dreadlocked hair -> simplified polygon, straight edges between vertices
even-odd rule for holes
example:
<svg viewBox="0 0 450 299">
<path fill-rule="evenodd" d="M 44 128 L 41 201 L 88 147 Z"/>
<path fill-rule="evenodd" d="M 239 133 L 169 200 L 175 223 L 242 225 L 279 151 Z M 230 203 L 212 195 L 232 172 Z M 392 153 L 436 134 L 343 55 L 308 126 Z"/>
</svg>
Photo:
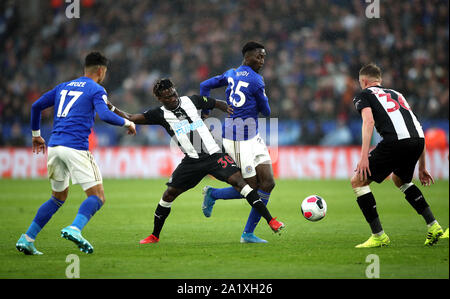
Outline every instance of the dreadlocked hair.
<svg viewBox="0 0 450 299">
<path fill-rule="evenodd" d="M 166 78 L 165 78 L 157 81 L 156 82 L 154 85 L 153 89 L 153 93 L 156 97 L 160 97 L 162 92 L 173 87 L 174 87 L 174 85 L 170 79 Z"/>
</svg>

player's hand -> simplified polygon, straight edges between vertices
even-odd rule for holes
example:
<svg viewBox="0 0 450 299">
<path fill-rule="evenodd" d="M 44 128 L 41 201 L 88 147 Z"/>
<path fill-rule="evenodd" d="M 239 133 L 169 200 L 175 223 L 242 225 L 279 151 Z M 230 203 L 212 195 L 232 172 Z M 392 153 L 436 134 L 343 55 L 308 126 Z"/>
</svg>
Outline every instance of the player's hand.
<svg viewBox="0 0 450 299">
<path fill-rule="evenodd" d="M 45 140 L 40 136 L 36 137 L 32 137 L 32 149 L 33 153 L 39 154 L 42 150 L 42 152 L 44 155 L 46 151 L 46 147 Z"/>
<path fill-rule="evenodd" d="M 227 111 L 226 111 L 229 115 L 233 114 L 234 111 L 232 106 L 231 105 L 227 105 Z"/>
<path fill-rule="evenodd" d="M 366 181 L 371 174 L 369 166 L 369 162 L 368 157 L 362 157 L 358 164 L 357 163 L 357 167 L 355 170 L 361 181 Z"/>
<path fill-rule="evenodd" d="M 130 121 L 130 125 L 126 128 L 128 128 L 127 134 L 132 135 L 134 135 L 132 136 L 136 135 L 136 128 L 135 123 Z"/>
<path fill-rule="evenodd" d="M 432 184 L 434 184 L 434 180 L 430 173 L 425 169 L 419 169 L 418 176 L 419 174 L 419 179 L 420 181 L 423 186 L 429 186 Z"/>
</svg>

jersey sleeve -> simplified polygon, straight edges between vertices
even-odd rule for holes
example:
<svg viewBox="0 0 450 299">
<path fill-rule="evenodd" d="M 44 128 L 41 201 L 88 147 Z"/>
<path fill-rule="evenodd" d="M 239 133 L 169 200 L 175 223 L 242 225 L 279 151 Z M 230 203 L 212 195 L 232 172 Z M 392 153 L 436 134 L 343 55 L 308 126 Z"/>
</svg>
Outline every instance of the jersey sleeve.
<svg viewBox="0 0 450 299">
<path fill-rule="evenodd" d="M 228 84 L 227 77 L 223 74 L 211 78 L 204 81 L 200 83 L 200 95 L 203 96 L 207 96 L 207 98 L 210 94 L 211 89 L 219 88 L 220 87 L 227 86 Z"/>
<path fill-rule="evenodd" d="M 211 89 L 213 89 L 225 86 L 229 85 L 228 84 L 227 77 L 223 74 L 216 76 L 206 80 L 200 83 L 200 95 L 203 96 L 209 97 Z M 209 115 L 209 109 L 202 109 L 202 114 Z"/>
<path fill-rule="evenodd" d="M 106 91 L 102 90 L 99 90 L 94 94 L 93 99 L 94 109 L 101 119 L 107 123 L 118 126 L 122 126 L 126 123 L 124 119 L 108 109 L 107 102 L 107 96 Z"/>
<path fill-rule="evenodd" d="M 151 125 L 158 125 L 162 124 L 161 108 L 154 108 L 146 111 L 143 114 L 146 120 L 146 123 L 144 124 Z"/>
<path fill-rule="evenodd" d="M 259 112 L 263 114 L 265 116 L 270 116 L 271 110 L 269 104 L 269 100 L 265 92 L 265 85 L 262 79 L 262 78 L 257 81 L 256 88 L 254 92 L 255 98 L 257 103 L 258 111 Z"/>
<path fill-rule="evenodd" d="M 353 103 L 356 109 L 360 114 L 362 110 L 363 109 L 367 107 L 370 107 L 369 94 L 366 92 L 361 92 L 353 99 Z"/>
<path fill-rule="evenodd" d="M 34 132 L 34 130 L 39 130 L 40 126 L 41 115 L 41 111 L 44 110 L 49 107 L 54 106 L 55 102 L 55 98 L 58 87 L 58 86 L 53 89 L 45 93 L 36 101 L 32 104 L 31 111 L 31 128 Z"/>
<path fill-rule="evenodd" d="M 193 103 L 196 107 L 198 109 L 206 110 L 210 110 L 214 108 L 215 106 L 216 100 L 213 98 L 212 98 L 205 96 L 194 95 L 189 97 Z"/>
</svg>

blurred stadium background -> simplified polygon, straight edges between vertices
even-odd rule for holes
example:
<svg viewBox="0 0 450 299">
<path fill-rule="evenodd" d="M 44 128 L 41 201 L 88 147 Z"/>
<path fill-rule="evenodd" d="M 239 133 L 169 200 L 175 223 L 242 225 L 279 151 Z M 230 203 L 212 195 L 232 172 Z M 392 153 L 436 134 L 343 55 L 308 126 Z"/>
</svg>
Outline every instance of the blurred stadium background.
<svg viewBox="0 0 450 299">
<path fill-rule="evenodd" d="M 384 86 L 394 88 L 403 93 L 422 123 L 427 135 L 429 165 L 433 175 L 448 179 L 449 88 L 448 73 L 449 30 L 448 1 L 434 0 L 380 1 L 380 18 L 368 18 L 365 13 L 368 3 L 363 0 L 307 0 L 303 1 L 277 0 L 268 1 L 256 0 L 243 1 L 195 0 L 190 1 L 80 0 L 80 18 L 68 18 L 65 13 L 69 4 L 62 0 L 11 1 L 2 0 L 0 7 L 0 177 L 46 177 L 45 157 L 32 157 L 30 149 L 30 106 L 43 93 L 59 83 L 82 75 L 82 62 L 86 53 L 94 49 L 102 51 L 111 61 L 105 85 L 112 103 L 130 112 L 142 112 L 157 103 L 152 94 L 153 82 L 160 77 L 171 77 L 177 85 L 180 94 L 194 94 L 199 92 L 199 82 L 242 63 L 241 47 L 247 40 L 258 40 L 266 46 L 268 54 L 263 72 L 273 117 L 278 117 L 278 147 L 275 155 L 275 172 L 278 177 L 348 178 L 359 157 L 361 121 L 352 104 L 353 97 L 358 90 L 357 73 L 362 64 L 372 61 L 380 65 L 384 72 Z M 168 152 L 169 139 L 161 127 L 140 126 L 137 137 L 129 137 L 121 130 L 97 121 L 91 141 L 92 150 L 105 177 L 163 177 L 169 175 L 181 157 Z M 47 141 L 51 132 L 53 109 L 48 109 L 42 116 L 41 131 Z M 217 90 L 211 95 L 224 100 L 224 90 Z"/>
</svg>

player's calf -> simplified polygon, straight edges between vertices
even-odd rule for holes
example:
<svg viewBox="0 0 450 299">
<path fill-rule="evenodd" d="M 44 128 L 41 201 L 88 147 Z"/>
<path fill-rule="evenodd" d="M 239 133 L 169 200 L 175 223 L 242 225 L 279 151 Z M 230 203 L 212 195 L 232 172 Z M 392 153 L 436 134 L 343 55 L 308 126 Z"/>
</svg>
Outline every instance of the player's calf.
<svg viewBox="0 0 450 299">
<path fill-rule="evenodd" d="M 355 187 L 353 189 L 355 194 L 357 198 L 357 202 L 365 218 L 371 229 L 373 235 L 382 235 L 384 232 L 381 225 L 377 211 L 376 206 L 376 202 L 372 192 L 369 186 Z"/>
<path fill-rule="evenodd" d="M 259 196 L 257 191 L 252 189 L 249 185 L 245 185 L 240 192 L 246 198 L 248 202 L 267 222 L 273 231 L 277 233 L 281 231 L 285 227 L 284 223 L 281 222 L 272 217 L 266 206 Z"/>
<path fill-rule="evenodd" d="M 166 219 L 169 215 L 171 211 L 171 208 L 172 202 L 168 202 L 163 199 L 165 198 L 162 198 L 158 204 L 154 214 L 154 226 L 152 234 L 148 237 L 140 241 L 140 244 L 155 243 L 159 242 L 159 236 L 162 229 L 164 225 Z"/>
<path fill-rule="evenodd" d="M 405 194 L 405 198 L 411 206 L 415 209 L 417 213 L 423 217 L 427 225 L 432 225 L 436 220 L 433 214 L 430 209 L 430 208 L 423 195 L 419 188 L 411 182 L 402 185 L 398 188 Z"/>
</svg>

